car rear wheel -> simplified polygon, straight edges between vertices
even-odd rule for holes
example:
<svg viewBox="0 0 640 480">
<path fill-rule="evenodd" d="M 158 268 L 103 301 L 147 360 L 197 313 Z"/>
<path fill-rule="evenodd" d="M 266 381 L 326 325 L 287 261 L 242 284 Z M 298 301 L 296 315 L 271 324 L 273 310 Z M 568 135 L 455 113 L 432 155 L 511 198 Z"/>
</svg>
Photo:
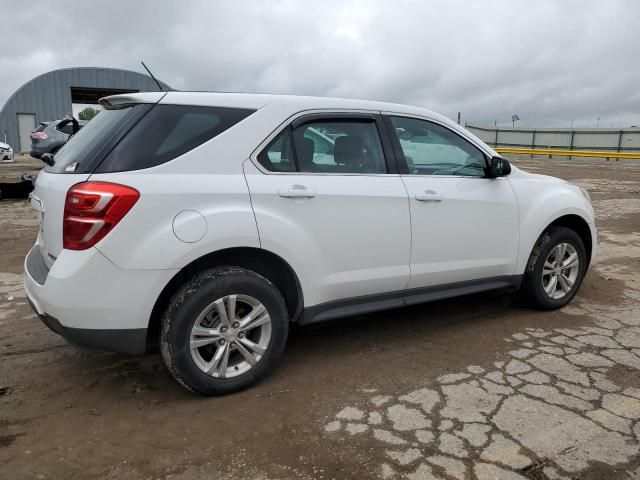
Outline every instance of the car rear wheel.
<svg viewBox="0 0 640 480">
<path fill-rule="evenodd" d="M 564 227 L 550 227 L 539 239 L 532 253 L 523 279 L 522 292 L 535 307 L 546 310 L 559 308 L 569 303 L 578 291 L 587 268 L 586 252 L 583 241 L 575 231 Z"/>
<path fill-rule="evenodd" d="M 203 395 L 218 395 L 230 393 L 249 387 L 264 378 L 283 351 L 288 333 L 289 316 L 282 295 L 270 281 L 254 272 L 234 267 L 224 267 L 208 270 L 198 275 L 184 286 L 173 298 L 163 320 L 160 345 L 164 362 L 174 377 L 186 388 Z"/>
</svg>

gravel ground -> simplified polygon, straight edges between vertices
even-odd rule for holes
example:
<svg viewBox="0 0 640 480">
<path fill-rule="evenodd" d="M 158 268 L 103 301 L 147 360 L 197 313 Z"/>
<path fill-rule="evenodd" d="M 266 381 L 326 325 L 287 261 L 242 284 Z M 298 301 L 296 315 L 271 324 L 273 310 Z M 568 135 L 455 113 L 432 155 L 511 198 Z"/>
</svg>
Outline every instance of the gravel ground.
<svg viewBox="0 0 640 480">
<path fill-rule="evenodd" d="M 36 237 L 37 218 L 25 201 L 0 201 L 0 479 L 91 478 L 126 479 L 340 479 L 344 478 L 425 479 L 640 479 L 640 162 L 629 161 L 513 159 L 524 170 L 563 177 L 590 190 L 601 231 L 598 257 L 573 304 L 557 312 L 537 312 L 520 305 L 513 294 L 494 292 L 293 329 L 281 366 L 268 380 L 248 391 L 221 398 L 200 398 L 185 391 L 170 378 L 157 354 L 138 358 L 75 349 L 44 327 L 27 306 L 21 284 L 22 260 Z M 16 164 L 0 165 L 0 179 L 40 166 L 21 158 Z"/>
</svg>

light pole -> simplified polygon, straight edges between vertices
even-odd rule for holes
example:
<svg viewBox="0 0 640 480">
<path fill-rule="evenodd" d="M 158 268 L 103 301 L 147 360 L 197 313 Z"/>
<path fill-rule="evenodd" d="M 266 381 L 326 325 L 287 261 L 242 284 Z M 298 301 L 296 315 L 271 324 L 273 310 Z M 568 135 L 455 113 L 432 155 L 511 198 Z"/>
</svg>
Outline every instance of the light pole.
<svg viewBox="0 0 640 480">
<path fill-rule="evenodd" d="M 515 122 L 520 120 L 519 116 L 517 114 L 513 114 L 512 117 L 512 127 L 515 127 Z"/>
</svg>

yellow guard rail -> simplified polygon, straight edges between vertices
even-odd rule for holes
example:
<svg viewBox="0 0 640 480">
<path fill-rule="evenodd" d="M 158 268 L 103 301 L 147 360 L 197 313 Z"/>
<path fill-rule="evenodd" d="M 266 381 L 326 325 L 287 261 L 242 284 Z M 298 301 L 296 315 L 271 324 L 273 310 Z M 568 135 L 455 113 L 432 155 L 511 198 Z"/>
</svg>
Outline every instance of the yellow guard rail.
<svg viewBox="0 0 640 480">
<path fill-rule="evenodd" d="M 495 152 L 504 153 L 534 155 L 562 156 L 589 157 L 601 158 L 632 159 L 640 159 L 640 152 L 625 152 L 603 151 L 577 150 L 551 149 L 514 148 L 500 148 L 494 148 Z"/>
</svg>

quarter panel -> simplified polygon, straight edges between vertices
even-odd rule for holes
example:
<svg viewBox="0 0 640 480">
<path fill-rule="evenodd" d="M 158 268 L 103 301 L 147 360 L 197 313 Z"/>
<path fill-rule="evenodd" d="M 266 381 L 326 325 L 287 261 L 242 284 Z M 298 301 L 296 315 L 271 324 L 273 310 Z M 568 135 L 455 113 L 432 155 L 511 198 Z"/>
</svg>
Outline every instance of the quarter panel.
<svg viewBox="0 0 640 480">
<path fill-rule="evenodd" d="M 231 247 L 259 247 L 258 235 L 247 186 L 243 175 L 133 173 L 135 172 L 93 175 L 91 179 L 120 183 L 137 189 L 140 193 L 140 199 L 125 217 L 96 247 L 118 267 L 128 269 L 170 269 L 181 268 L 199 257 L 218 250 Z M 206 221 L 206 232 L 201 240 L 191 243 L 180 241 L 174 233 L 173 224 L 175 216 L 186 210 L 199 212 Z"/>
</svg>

